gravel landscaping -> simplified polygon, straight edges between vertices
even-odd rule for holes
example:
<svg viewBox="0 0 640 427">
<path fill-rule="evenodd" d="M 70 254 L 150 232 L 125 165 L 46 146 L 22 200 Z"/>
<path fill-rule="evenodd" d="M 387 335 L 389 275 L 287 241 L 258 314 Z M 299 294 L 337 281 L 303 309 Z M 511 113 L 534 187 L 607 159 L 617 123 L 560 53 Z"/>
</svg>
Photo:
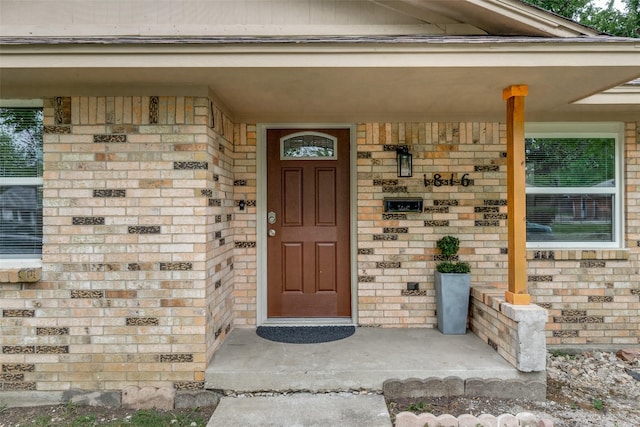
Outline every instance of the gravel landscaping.
<svg viewBox="0 0 640 427">
<path fill-rule="evenodd" d="M 456 416 L 468 413 L 475 415 L 485 414 L 498 415 L 505 413 L 514 414 L 522 412 L 531 412 L 539 417 L 552 420 L 554 427 L 598 426 L 603 427 L 640 427 L 640 360 L 624 362 L 615 353 L 599 352 L 577 354 L 573 355 L 557 352 L 551 353 L 547 356 L 547 401 L 543 402 L 479 398 L 443 398 L 413 401 L 387 402 L 393 415 L 403 411 L 419 412 L 428 412 L 438 415 L 447 413 Z"/>
</svg>

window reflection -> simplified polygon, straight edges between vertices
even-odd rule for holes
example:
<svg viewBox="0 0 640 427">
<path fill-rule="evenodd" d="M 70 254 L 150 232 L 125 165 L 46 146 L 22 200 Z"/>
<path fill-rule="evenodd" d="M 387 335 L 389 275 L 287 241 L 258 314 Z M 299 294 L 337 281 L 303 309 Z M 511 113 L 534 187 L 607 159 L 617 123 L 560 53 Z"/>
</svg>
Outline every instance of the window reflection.
<svg viewBox="0 0 640 427">
<path fill-rule="evenodd" d="M 9 186 L 0 188 L 0 254 L 40 254 L 42 250 L 42 192 L 41 187 L 31 186 Z"/>
<path fill-rule="evenodd" d="M 598 242 L 614 242 L 614 231 L 613 216 L 614 196 L 610 194 L 531 194 L 526 197 L 527 215 L 527 241 Z"/>
</svg>

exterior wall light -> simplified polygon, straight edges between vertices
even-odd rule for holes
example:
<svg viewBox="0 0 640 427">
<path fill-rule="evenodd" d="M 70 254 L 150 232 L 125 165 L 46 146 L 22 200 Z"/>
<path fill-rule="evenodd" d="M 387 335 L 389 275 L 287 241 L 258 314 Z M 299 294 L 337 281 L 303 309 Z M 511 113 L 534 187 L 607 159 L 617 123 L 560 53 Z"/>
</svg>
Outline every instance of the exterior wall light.
<svg viewBox="0 0 640 427">
<path fill-rule="evenodd" d="M 412 156 L 409 152 L 408 146 L 398 146 L 396 153 L 397 155 L 397 177 L 412 177 Z"/>
</svg>

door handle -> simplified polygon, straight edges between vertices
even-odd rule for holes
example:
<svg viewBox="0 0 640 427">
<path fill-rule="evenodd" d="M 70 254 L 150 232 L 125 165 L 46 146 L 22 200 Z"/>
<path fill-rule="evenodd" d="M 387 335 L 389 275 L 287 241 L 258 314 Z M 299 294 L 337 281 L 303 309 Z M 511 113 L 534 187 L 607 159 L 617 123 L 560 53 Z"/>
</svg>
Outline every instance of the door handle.
<svg viewBox="0 0 640 427">
<path fill-rule="evenodd" d="M 269 237 L 274 237 L 276 235 L 276 231 L 273 229 L 269 229 L 268 234 Z"/>
</svg>

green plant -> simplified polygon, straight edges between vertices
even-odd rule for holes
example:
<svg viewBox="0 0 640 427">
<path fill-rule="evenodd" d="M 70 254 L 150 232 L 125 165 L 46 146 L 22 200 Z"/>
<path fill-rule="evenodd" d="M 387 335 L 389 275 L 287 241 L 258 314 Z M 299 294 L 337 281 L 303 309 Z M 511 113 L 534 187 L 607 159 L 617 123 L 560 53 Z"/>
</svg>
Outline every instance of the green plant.
<svg viewBox="0 0 640 427">
<path fill-rule="evenodd" d="M 436 246 L 445 257 L 451 257 L 457 254 L 459 249 L 460 243 L 459 239 L 453 236 L 445 236 L 440 239 L 436 242 Z"/>
<path fill-rule="evenodd" d="M 576 355 L 574 354 L 569 353 L 563 350 L 559 350 L 555 349 L 557 350 L 549 350 L 550 354 L 554 357 L 563 357 L 568 359 L 571 360 L 576 358 Z"/>
<path fill-rule="evenodd" d="M 602 399 L 596 398 L 593 400 L 593 406 L 596 410 L 601 411 L 603 410 L 604 406 Z"/>
<path fill-rule="evenodd" d="M 424 412 L 426 407 L 425 403 L 423 402 L 419 402 L 417 403 L 412 403 L 407 406 L 407 410 L 411 412 Z"/>
<path fill-rule="evenodd" d="M 73 401 L 69 400 L 66 404 L 65 411 L 70 415 L 74 415 L 77 411 L 77 406 Z"/>
<path fill-rule="evenodd" d="M 458 263 L 447 261 L 439 263 L 436 268 L 438 272 L 445 273 L 461 273 L 465 274 L 470 272 L 470 265 L 465 262 L 458 262 Z"/>
<path fill-rule="evenodd" d="M 465 262 L 455 262 L 456 256 L 460 246 L 460 241 L 457 237 L 451 236 L 444 236 L 436 242 L 436 247 L 439 249 L 445 260 L 436 265 L 436 270 L 441 273 L 453 273 L 466 274 L 470 272 L 470 265 Z"/>
</svg>

